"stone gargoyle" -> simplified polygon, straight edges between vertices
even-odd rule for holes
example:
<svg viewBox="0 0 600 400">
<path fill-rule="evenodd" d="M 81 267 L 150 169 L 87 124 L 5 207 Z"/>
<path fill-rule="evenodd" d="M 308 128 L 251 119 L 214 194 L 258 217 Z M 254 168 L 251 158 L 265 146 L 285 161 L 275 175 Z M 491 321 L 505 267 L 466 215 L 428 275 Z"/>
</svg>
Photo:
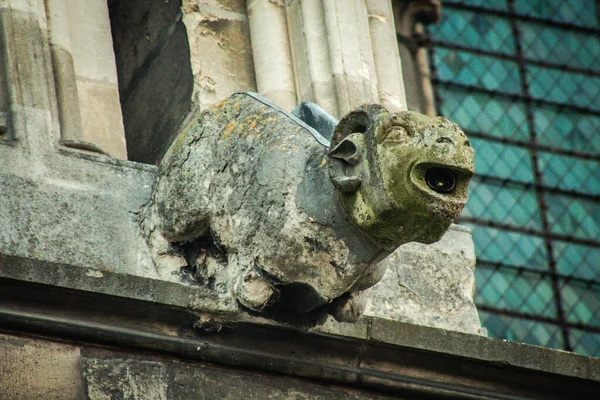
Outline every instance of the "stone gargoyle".
<svg viewBox="0 0 600 400">
<path fill-rule="evenodd" d="M 274 305 L 300 314 L 321 307 L 341 321 L 354 321 L 361 313 L 360 291 L 372 286 L 380 280 L 385 270 L 378 263 L 402 244 L 413 241 L 431 243 L 439 240 L 467 202 L 467 187 L 474 168 L 474 153 L 467 138 L 457 125 L 443 118 L 432 118 L 413 112 L 391 113 L 377 104 L 366 104 L 346 114 L 335 128 L 331 143 L 314 129 L 255 94 L 238 93 L 209 109 L 192 113 L 160 165 L 151 200 L 144 213 L 142 225 L 151 245 L 158 268 L 185 267 L 194 271 L 196 279 L 212 288 L 231 294 L 244 308 L 260 312 Z M 180 263 L 172 263 L 173 257 L 179 257 Z"/>
</svg>

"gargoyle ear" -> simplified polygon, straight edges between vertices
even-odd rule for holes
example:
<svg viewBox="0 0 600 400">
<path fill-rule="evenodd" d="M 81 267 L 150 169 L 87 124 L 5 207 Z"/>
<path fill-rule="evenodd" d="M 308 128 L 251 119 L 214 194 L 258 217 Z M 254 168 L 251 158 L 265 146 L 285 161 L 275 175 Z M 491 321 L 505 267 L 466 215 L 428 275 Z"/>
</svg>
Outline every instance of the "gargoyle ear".
<svg viewBox="0 0 600 400">
<path fill-rule="evenodd" d="M 361 137 L 359 132 L 346 137 L 336 146 L 329 152 L 329 172 L 330 180 L 337 189 L 345 193 L 351 193 L 357 191 L 361 184 L 361 180 L 357 175 L 357 171 L 355 167 L 360 161 L 360 157 L 359 144 L 357 139 Z"/>
</svg>

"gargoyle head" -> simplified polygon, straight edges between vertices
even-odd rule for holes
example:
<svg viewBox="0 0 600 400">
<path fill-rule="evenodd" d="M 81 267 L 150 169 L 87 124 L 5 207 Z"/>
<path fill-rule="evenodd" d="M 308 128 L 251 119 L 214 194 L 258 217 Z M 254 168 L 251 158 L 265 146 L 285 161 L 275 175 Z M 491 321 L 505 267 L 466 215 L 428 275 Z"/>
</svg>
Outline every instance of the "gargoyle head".
<svg viewBox="0 0 600 400">
<path fill-rule="evenodd" d="M 459 215 L 467 201 L 467 187 L 474 170 L 474 152 L 464 133 L 457 125 L 442 117 L 433 118 L 414 112 L 390 113 L 380 105 L 364 105 L 344 116 L 335 129 L 328 157 L 330 179 L 340 193 L 341 202 L 356 226 L 379 242 L 382 247 L 392 249 L 411 241 L 430 243 L 439 240 L 452 222 Z"/>
</svg>

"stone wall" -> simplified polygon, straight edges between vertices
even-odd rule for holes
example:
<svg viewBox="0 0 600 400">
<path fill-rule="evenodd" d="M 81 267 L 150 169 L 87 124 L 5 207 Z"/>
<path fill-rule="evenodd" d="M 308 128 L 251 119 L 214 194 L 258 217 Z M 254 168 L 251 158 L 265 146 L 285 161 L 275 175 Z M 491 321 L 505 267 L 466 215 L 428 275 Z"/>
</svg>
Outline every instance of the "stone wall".
<svg viewBox="0 0 600 400">
<path fill-rule="evenodd" d="M 3 366 L 11 366 L 7 368 L 0 367 L 0 395 L 3 399 L 20 400 L 42 399 L 47 400 L 94 400 L 117 399 L 140 400 L 182 400 L 195 398 L 232 400 L 243 399 L 308 399 L 325 400 L 392 399 L 392 396 L 334 385 L 255 371 L 230 368 L 206 363 L 190 362 L 165 357 L 106 350 L 91 346 L 85 346 L 0 334 L 0 358 Z"/>
<path fill-rule="evenodd" d="M 506 398 L 535 399 L 593 398 L 600 384 L 600 360 L 560 351 L 368 317 L 355 324 L 345 324 L 343 331 L 332 335 L 325 327 L 307 330 L 272 325 L 259 320 L 221 325 L 213 321 L 198 322 L 188 309 L 21 282 L 0 278 L 0 291 L 3 300 L 0 309 L 0 399 L 167 399 L 172 400 L 196 398 L 251 399 L 307 399 L 467 398 L 490 399 Z"/>
</svg>

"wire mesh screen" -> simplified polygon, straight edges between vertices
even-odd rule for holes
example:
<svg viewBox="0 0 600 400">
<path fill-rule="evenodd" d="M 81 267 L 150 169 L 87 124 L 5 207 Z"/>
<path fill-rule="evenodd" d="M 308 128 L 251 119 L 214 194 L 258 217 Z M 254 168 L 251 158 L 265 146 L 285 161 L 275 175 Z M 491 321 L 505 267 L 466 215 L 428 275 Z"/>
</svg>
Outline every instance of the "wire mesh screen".
<svg viewBox="0 0 600 400">
<path fill-rule="evenodd" d="M 600 356 L 600 28 L 597 3 L 592 0 L 453 0 L 443 2 L 443 17 L 440 23 L 429 27 L 430 60 L 438 112 L 456 122 L 466 130 L 476 151 L 476 175 L 472 181 L 469 202 L 462 216 L 462 223 L 472 226 L 478 261 L 476 272 L 478 290 L 476 296 L 482 322 L 490 336 Z"/>
</svg>

